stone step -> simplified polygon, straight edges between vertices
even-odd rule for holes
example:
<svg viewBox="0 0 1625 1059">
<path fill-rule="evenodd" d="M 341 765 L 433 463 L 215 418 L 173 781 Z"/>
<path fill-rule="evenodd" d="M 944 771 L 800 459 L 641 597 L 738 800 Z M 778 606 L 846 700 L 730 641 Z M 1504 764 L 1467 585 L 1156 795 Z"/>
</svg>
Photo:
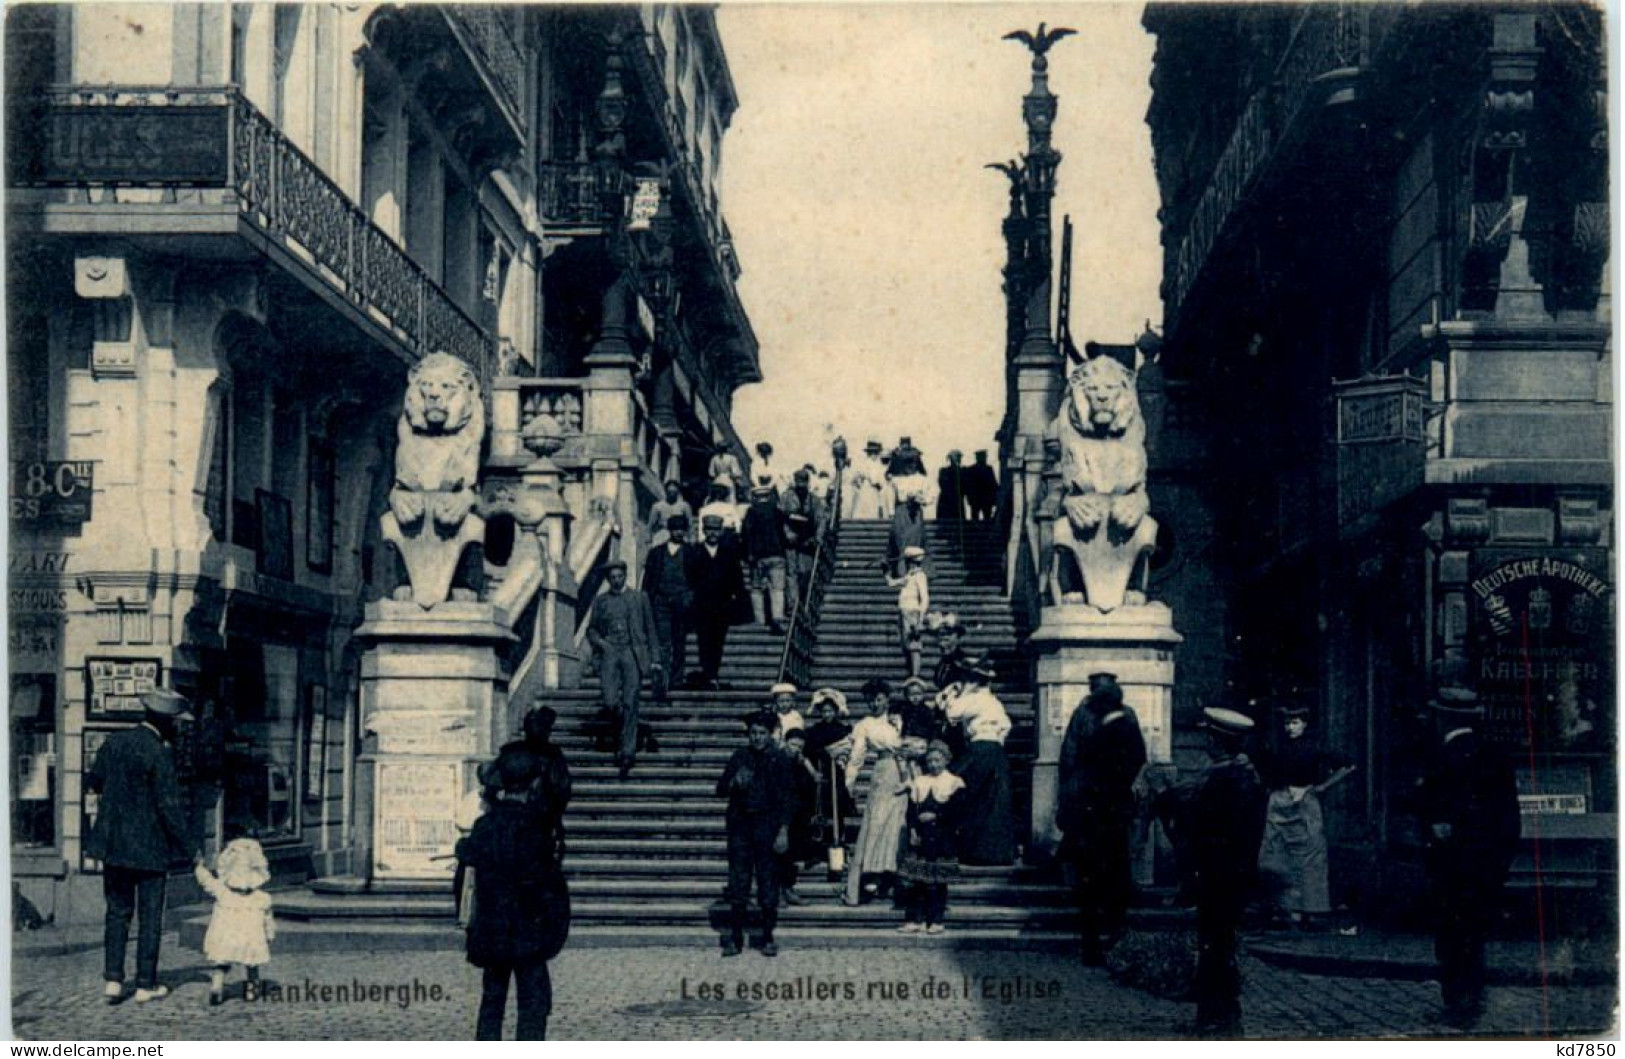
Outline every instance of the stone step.
<svg viewBox="0 0 1625 1059">
<path fill-rule="evenodd" d="M 953 950 L 998 950 L 1062 952 L 1075 950 L 1078 938 L 1072 931 L 955 923 L 945 934 L 900 936 L 886 926 L 830 927 L 783 925 L 774 934 L 781 949 L 858 949 L 908 947 Z M 297 953 L 462 951 L 466 934 L 449 919 L 391 923 L 354 920 L 279 923 L 277 952 Z M 721 943 L 722 933 L 708 925 L 652 926 L 594 922 L 572 923 L 567 947 L 574 949 L 680 947 L 700 953 L 715 951 Z M 180 934 L 182 946 L 201 949 L 209 918 L 203 915 L 183 922 Z"/>
</svg>

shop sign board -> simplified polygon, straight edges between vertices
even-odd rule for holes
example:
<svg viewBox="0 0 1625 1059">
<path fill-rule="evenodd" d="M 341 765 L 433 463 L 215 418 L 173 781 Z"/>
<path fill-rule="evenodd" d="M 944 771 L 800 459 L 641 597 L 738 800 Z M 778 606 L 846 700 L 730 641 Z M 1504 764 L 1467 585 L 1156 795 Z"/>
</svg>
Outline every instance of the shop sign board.
<svg viewBox="0 0 1625 1059">
<path fill-rule="evenodd" d="M 449 878 L 454 870 L 453 852 L 457 836 L 456 811 L 463 794 L 461 778 L 464 764 L 460 761 L 380 761 L 376 763 L 375 782 L 373 843 L 374 875 L 380 878 Z"/>
<path fill-rule="evenodd" d="M 1510 748 L 1570 754 L 1606 751 L 1613 727 L 1613 587 L 1608 578 L 1607 551 L 1599 548 L 1528 549 L 1485 548 L 1474 551 L 1470 565 L 1468 593 L 1472 609 L 1472 682 L 1486 711 L 1485 738 Z M 1565 793 L 1542 783 L 1540 794 Z"/>
<path fill-rule="evenodd" d="M 59 527 L 75 527 L 91 520 L 94 486 L 94 461 L 85 460 L 65 461 L 13 460 L 12 465 L 9 511 L 11 520 L 20 528 Z"/>
<path fill-rule="evenodd" d="M 1423 485 L 1425 469 L 1425 382 L 1406 376 L 1365 378 L 1335 383 L 1338 505 L 1339 524 L 1352 529 L 1361 518 L 1385 508 Z"/>
</svg>

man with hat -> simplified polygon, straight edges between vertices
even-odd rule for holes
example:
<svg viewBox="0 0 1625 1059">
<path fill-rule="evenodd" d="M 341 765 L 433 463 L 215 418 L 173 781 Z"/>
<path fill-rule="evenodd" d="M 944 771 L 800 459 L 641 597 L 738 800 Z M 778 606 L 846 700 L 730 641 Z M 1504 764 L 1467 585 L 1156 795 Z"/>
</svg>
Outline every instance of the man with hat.
<svg viewBox="0 0 1625 1059">
<path fill-rule="evenodd" d="M 963 519 L 966 479 L 960 450 L 954 449 L 947 453 L 948 463 L 939 470 L 937 478 L 938 494 L 937 498 L 936 517 L 939 521 Z"/>
<path fill-rule="evenodd" d="M 1081 916 L 1083 956 L 1088 963 L 1103 963 L 1106 950 L 1127 925 L 1127 913 L 1132 896 L 1131 837 L 1135 814 L 1133 786 L 1148 756 L 1136 716 L 1124 703 L 1124 696 L 1114 674 L 1102 672 L 1089 675 L 1090 693 L 1069 720 L 1058 762 L 1057 826 L 1063 833 L 1062 853 L 1073 862 Z"/>
<path fill-rule="evenodd" d="M 702 515 L 702 536 L 700 541 L 688 545 L 685 557 L 687 577 L 693 596 L 693 615 L 700 666 L 699 682 L 713 691 L 720 688 L 718 676 L 729 629 L 732 625 L 735 608 L 744 604 L 746 597 L 741 556 L 736 544 L 724 538 L 722 519 L 715 515 Z"/>
<path fill-rule="evenodd" d="M 1230 709 L 1208 708 L 1203 710 L 1210 762 L 1197 777 L 1164 790 L 1156 796 L 1155 809 L 1168 822 L 1187 892 L 1196 906 L 1198 957 L 1194 988 L 1197 1003 L 1196 1032 L 1203 1036 L 1239 1036 L 1241 1032 L 1241 981 L 1237 957 L 1237 932 L 1255 875 L 1268 795 L 1255 769 L 1242 749 L 1255 724 L 1249 716 Z"/>
<path fill-rule="evenodd" d="M 1457 685 L 1438 688 L 1431 704 L 1432 720 L 1440 742 L 1438 751 L 1429 757 L 1418 786 L 1416 801 L 1426 847 L 1425 860 L 1436 901 L 1435 922 L 1436 955 L 1446 1020 L 1469 1029 L 1482 1014 L 1485 989 L 1485 943 L 1521 833 L 1520 810 L 1512 767 L 1505 756 L 1484 745 L 1474 728 L 1484 717 L 1475 692 Z"/>
<path fill-rule="evenodd" d="M 963 644 L 963 638 L 966 631 L 965 625 L 955 612 L 950 612 L 943 616 L 935 631 L 939 649 L 939 658 L 933 673 L 932 681 L 938 689 L 945 688 L 958 679 L 957 668 L 968 656 Z"/>
<path fill-rule="evenodd" d="M 85 787 L 99 797 L 97 818 L 84 847 L 85 856 L 102 862 L 105 905 L 104 954 L 104 994 L 109 1004 L 122 1001 L 124 993 L 125 958 L 131 919 L 138 918 L 135 1001 L 140 1004 L 166 996 L 170 990 L 157 979 L 168 867 L 175 861 L 202 856 L 185 820 L 171 747 L 180 723 L 194 720 L 187 699 L 171 690 L 157 689 L 142 694 L 143 722 L 107 737 L 85 777 Z"/>
<path fill-rule="evenodd" d="M 728 799 L 726 818 L 728 873 L 727 899 L 730 906 L 729 933 L 723 948 L 724 957 L 738 956 L 743 949 L 748 904 L 754 879 L 762 919 L 762 955 L 775 957 L 779 951 L 773 936 L 778 914 L 778 857 L 789 851 L 789 826 L 794 808 L 792 762 L 773 743 L 779 724 L 776 714 L 764 709 L 745 717 L 748 745 L 733 752 L 715 790 L 718 796 Z"/>
<path fill-rule="evenodd" d="M 974 454 L 974 464 L 964 472 L 964 487 L 969 517 L 978 521 L 992 518 L 997 504 L 999 487 L 995 471 L 987 462 L 988 450 L 977 450 Z"/>
<path fill-rule="evenodd" d="M 610 590 L 595 600 L 587 636 L 597 658 L 604 704 L 616 716 L 620 733 L 615 761 L 623 779 L 633 766 L 638 745 L 639 693 L 643 676 L 664 668 L 654 655 L 658 639 L 649 598 L 642 592 L 627 588 L 627 563 L 616 559 L 605 566 Z"/>
<path fill-rule="evenodd" d="M 492 792 L 491 807 L 455 847 L 465 880 L 472 871 L 474 896 L 466 940 L 467 960 L 483 970 L 482 993 L 477 1017 L 476 1040 L 500 1040 L 510 980 L 517 986 L 516 1040 L 544 1040 L 553 998 L 548 961 L 561 950 L 569 925 L 568 887 L 560 866 L 560 852 L 537 804 L 541 789 L 535 779 L 547 767 L 523 746 L 509 745 L 481 774 Z"/>
<path fill-rule="evenodd" d="M 650 536 L 650 547 L 656 547 L 666 542 L 669 537 L 670 520 L 680 516 L 686 524 L 692 521 L 694 514 L 692 507 L 682 495 L 680 484 L 676 480 L 666 481 L 664 488 L 664 499 L 652 504 L 648 525 Z"/>
<path fill-rule="evenodd" d="M 538 692 L 533 701 L 537 704 L 525 713 L 522 723 L 522 739 L 509 742 L 500 747 L 498 758 L 490 764 L 494 771 L 508 755 L 525 755 L 520 759 L 535 764 L 534 785 L 531 803 L 542 815 L 558 849 L 563 849 L 563 831 L 562 818 L 572 795 L 573 783 L 565 752 L 551 739 L 557 718 L 556 710 L 542 702 L 543 694 Z M 482 783 L 488 787 L 495 785 L 495 779 L 487 783 L 482 776 Z"/>
<path fill-rule="evenodd" d="M 786 608 L 787 554 L 788 522 L 770 487 L 758 485 L 751 490 L 751 503 L 743 519 L 740 540 L 748 570 L 747 582 L 754 619 L 776 635 L 785 634 L 784 621 L 788 615 Z"/>
<path fill-rule="evenodd" d="M 809 590 L 813 561 L 826 530 L 827 521 L 825 505 L 810 488 L 810 473 L 804 468 L 795 472 L 792 485 L 780 498 L 779 506 L 785 517 L 790 600 L 793 610 Z"/>
<path fill-rule="evenodd" d="M 668 685 L 682 680 L 685 674 L 687 640 L 691 623 L 693 593 L 688 581 L 685 544 L 690 528 L 689 518 L 679 514 L 667 520 L 667 540 L 650 548 L 646 556 L 641 584 L 649 599 L 659 649 L 658 660 L 663 666 L 653 672 L 655 698 L 664 700 Z"/>
</svg>

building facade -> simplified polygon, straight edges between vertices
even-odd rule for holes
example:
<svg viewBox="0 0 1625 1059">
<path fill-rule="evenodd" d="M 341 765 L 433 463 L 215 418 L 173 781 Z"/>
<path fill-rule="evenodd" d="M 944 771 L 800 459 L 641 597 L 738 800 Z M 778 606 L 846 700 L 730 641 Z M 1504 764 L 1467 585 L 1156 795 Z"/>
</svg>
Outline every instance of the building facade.
<svg viewBox="0 0 1625 1059">
<path fill-rule="evenodd" d="M 568 541 L 572 573 L 534 602 L 554 611 L 564 661 L 530 677 L 553 685 L 573 679 L 581 584 L 599 558 L 641 550 L 643 514 L 665 480 L 698 478 L 714 445 L 743 449 L 729 422 L 732 390 L 759 377 L 755 339 L 732 283 L 739 273 L 716 192 L 723 134 L 736 103 L 711 12 L 695 7 L 590 8 L 232 3 L 31 6 L 7 18 L 8 375 L 13 476 L 9 597 L 14 876 L 44 909 L 78 917 L 99 902 L 99 882 L 80 848 L 98 807 L 79 779 L 107 733 L 140 720 L 137 694 L 152 685 L 192 695 L 200 716 L 176 750 L 195 825 L 211 847 L 240 833 L 259 837 L 283 876 L 348 872 L 371 821 L 356 818 L 356 761 L 371 735 L 357 708 L 360 651 L 352 638 L 366 602 L 389 595 L 401 578 L 376 526 L 390 484 L 396 420 L 408 368 L 428 352 L 448 351 L 472 365 L 491 408 L 489 480 L 516 473 L 527 420 L 545 410 L 565 427 L 562 491 L 580 537 Z M 500 583 L 505 540 L 486 540 L 486 575 Z"/>
<path fill-rule="evenodd" d="M 1261 710 L 1288 698 L 1312 706 L 1320 739 L 1360 769 L 1330 800 L 1335 876 L 1345 898 L 1374 906 L 1414 892 L 1419 840 L 1405 799 L 1431 745 L 1417 710 L 1440 685 L 1472 689 L 1487 707 L 1486 732 L 1517 763 L 1527 839 L 1515 882 L 1548 890 L 1611 898 L 1617 800 L 1614 779 L 1612 370 L 1606 76 L 1600 11 L 1580 4 L 1493 8 L 1380 5 L 1150 5 L 1143 21 L 1157 39 L 1149 116 L 1162 201 L 1166 351 L 1171 436 L 1203 450 L 1205 566 L 1221 591 L 1198 651 L 1234 700 Z"/>
</svg>

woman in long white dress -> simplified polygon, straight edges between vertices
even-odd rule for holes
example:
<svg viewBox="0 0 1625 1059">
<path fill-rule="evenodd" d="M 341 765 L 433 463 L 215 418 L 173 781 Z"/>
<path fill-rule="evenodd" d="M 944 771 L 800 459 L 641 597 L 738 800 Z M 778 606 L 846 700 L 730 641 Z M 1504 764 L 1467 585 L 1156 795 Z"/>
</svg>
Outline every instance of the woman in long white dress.
<svg viewBox="0 0 1625 1059">
<path fill-rule="evenodd" d="M 909 767 L 903 756 L 900 713 L 889 713 L 886 696 L 876 695 L 871 701 L 871 715 L 860 720 L 852 731 L 852 752 L 846 766 L 845 778 L 848 790 L 853 790 L 863 765 L 871 754 L 876 758 L 853 855 L 849 861 L 843 900 L 847 905 L 857 905 L 867 896 L 878 896 L 894 884 L 907 819 Z M 863 877 L 872 877 L 867 886 Z"/>
</svg>

